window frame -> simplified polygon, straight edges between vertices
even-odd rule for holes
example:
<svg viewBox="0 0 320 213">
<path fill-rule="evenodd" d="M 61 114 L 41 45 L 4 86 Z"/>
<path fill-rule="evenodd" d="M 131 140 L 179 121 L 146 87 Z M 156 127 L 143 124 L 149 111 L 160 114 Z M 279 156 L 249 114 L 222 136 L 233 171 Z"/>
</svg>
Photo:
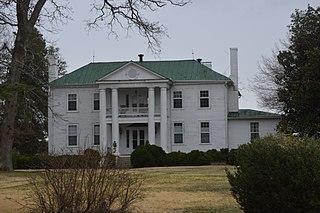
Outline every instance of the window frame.
<svg viewBox="0 0 320 213">
<path fill-rule="evenodd" d="M 256 122 L 250 122 L 249 126 L 250 140 L 251 141 L 255 139 L 260 137 L 260 123 L 255 121 Z M 256 126 L 253 125 L 258 125 Z"/>
<path fill-rule="evenodd" d="M 78 124 L 68 124 L 67 127 L 67 147 L 77 147 L 78 145 L 79 136 L 78 133 L 79 132 L 78 129 Z M 70 127 L 75 127 L 76 129 L 76 134 L 74 135 L 70 135 Z M 70 144 L 70 137 L 76 137 L 76 144 Z"/>
<path fill-rule="evenodd" d="M 199 107 L 202 109 L 206 109 L 210 108 L 210 94 L 209 90 L 200 90 L 199 93 Z M 207 100 L 207 106 L 202 106 L 202 100 Z M 207 96 L 202 96 L 201 92 L 202 93 L 203 92 L 207 92 Z"/>
<path fill-rule="evenodd" d="M 173 91 L 172 94 L 172 98 L 173 96 L 172 101 L 173 99 L 172 104 L 172 108 L 175 109 L 183 109 L 183 92 L 180 90 L 176 90 L 178 91 Z M 181 103 L 181 107 L 177 106 L 176 108 L 175 102 L 176 100 L 179 101 L 180 99 Z M 175 93 L 180 93 L 181 97 L 175 97 Z"/>
<path fill-rule="evenodd" d="M 100 126 L 99 124 L 94 124 L 93 127 L 93 145 L 96 146 L 100 146 L 101 142 L 100 144 Z M 98 132 L 99 134 L 96 134 L 96 129 L 95 129 L 97 126 Z M 97 145 L 96 143 L 96 139 L 97 139 L 99 143 Z M 99 137 L 96 137 L 97 136 Z"/>
<path fill-rule="evenodd" d="M 203 145 L 211 144 L 212 144 L 211 134 L 212 136 L 211 122 L 206 120 L 202 120 L 204 121 L 199 121 L 199 144 L 205 144 Z M 206 142 L 202 142 L 202 134 L 208 134 L 208 140 L 210 141 Z M 202 126 L 203 123 L 208 123 L 208 131 L 203 131 Z"/>
<path fill-rule="evenodd" d="M 173 139 L 171 140 L 173 140 L 173 144 L 176 145 L 180 145 L 184 144 L 184 122 L 178 121 L 174 121 L 173 124 L 173 131 L 172 129 L 173 135 L 172 134 Z M 182 142 L 176 142 L 175 139 L 176 134 L 182 135 L 181 136 Z M 181 132 L 177 131 L 176 132 L 175 125 L 176 124 L 181 124 Z"/>
<path fill-rule="evenodd" d="M 92 108 L 93 106 L 93 111 L 99 111 L 100 109 L 100 93 L 95 93 L 97 92 L 93 93 L 93 99 L 92 103 L 93 105 Z M 98 106 L 97 110 L 96 107 L 95 109 L 96 103 L 97 101 L 98 103 L 97 107 Z M 95 96 L 95 95 L 97 95 L 97 100 Z"/>
<path fill-rule="evenodd" d="M 68 93 L 67 96 L 67 111 L 70 112 L 77 112 L 78 110 L 78 97 L 77 93 Z M 70 109 L 70 102 L 75 102 L 75 109 Z M 70 100 L 69 96 L 71 95 L 75 95 L 75 100 Z"/>
</svg>

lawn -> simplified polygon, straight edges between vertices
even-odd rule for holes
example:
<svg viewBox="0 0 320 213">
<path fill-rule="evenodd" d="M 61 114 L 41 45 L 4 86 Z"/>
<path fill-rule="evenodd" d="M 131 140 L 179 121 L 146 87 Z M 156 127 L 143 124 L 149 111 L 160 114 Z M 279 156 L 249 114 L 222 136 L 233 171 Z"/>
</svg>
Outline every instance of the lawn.
<svg viewBox="0 0 320 213">
<path fill-rule="evenodd" d="M 225 166 L 202 166 L 200 167 L 176 167 L 154 168 L 134 169 L 134 171 L 142 175 L 145 180 L 144 184 L 145 198 L 136 204 L 138 212 L 207 212 L 242 212 L 239 208 L 239 206 L 232 197 L 230 193 L 230 186 L 227 180 L 225 172 Z M 14 172 L 0 172 L 0 206 L 1 212 L 15 212 L 20 208 L 14 201 L 23 203 L 23 197 L 28 188 L 27 178 L 33 173 L 22 171 Z"/>
</svg>

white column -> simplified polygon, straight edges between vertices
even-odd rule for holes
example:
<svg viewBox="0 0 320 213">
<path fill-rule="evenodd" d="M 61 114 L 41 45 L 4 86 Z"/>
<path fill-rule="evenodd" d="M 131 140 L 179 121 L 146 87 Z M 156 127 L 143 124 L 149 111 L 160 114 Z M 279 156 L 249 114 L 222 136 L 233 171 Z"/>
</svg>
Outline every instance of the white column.
<svg viewBox="0 0 320 213">
<path fill-rule="evenodd" d="M 99 100 L 100 104 L 99 108 L 100 110 L 99 114 L 100 113 L 99 119 L 100 117 L 100 147 L 103 152 L 106 151 L 107 151 L 107 134 L 106 117 L 106 90 L 104 89 L 100 89 L 100 95 Z"/>
<path fill-rule="evenodd" d="M 118 89 L 116 88 L 112 88 L 112 147 L 115 141 L 116 143 L 116 149 L 115 154 L 117 155 L 121 154 L 119 152 L 119 130 L 118 113 Z"/>
<path fill-rule="evenodd" d="M 154 145 L 155 143 L 155 123 L 154 119 L 155 105 L 155 97 L 154 88 L 148 88 L 148 139 L 150 144 Z"/>
<path fill-rule="evenodd" d="M 160 126 L 160 137 L 161 145 L 162 149 L 166 152 L 168 151 L 167 142 L 167 105 L 167 88 L 163 87 L 161 89 L 161 101 L 160 99 L 161 105 L 161 109 Z"/>
</svg>

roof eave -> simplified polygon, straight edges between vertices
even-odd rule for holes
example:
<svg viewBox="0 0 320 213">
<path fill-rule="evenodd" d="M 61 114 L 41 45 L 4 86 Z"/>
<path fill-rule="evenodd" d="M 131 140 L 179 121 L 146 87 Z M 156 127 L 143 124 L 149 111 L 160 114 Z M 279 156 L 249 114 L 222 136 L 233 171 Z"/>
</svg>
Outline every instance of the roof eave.
<svg viewBox="0 0 320 213">
<path fill-rule="evenodd" d="M 228 116 L 228 120 L 248 120 L 253 119 L 251 120 L 256 119 L 279 119 L 281 118 L 280 114 L 279 116 L 248 116 L 236 117 L 232 117 Z"/>
</svg>

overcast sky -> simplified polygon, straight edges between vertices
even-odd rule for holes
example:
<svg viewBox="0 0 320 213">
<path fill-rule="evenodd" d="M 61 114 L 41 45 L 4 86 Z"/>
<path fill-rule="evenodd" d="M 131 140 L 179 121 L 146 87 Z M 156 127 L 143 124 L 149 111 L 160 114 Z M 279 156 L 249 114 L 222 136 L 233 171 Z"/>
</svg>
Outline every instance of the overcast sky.
<svg viewBox="0 0 320 213">
<path fill-rule="evenodd" d="M 134 32 L 128 35 L 123 31 L 119 31 L 120 38 L 108 37 L 105 30 L 86 32 L 84 20 L 89 18 L 90 1 L 72 1 L 71 5 L 73 9 L 73 20 L 61 27 L 61 31 L 57 34 L 51 34 L 45 33 L 45 37 L 51 41 L 55 41 L 68 65 L 68 72 L 72 71 L 93 61 L 93 54 L 96 61 L 117 61 L 138 60 L 138 53 L 145 54 L 144 60 L 167 60 L 201 58 L 205 61 L 212 61 L 213 69 L 218 72 L 230 76 L 229 55 L 229 47 L 235 47 L 239 49 L 239 85 L 242 95 L 240 102 L 240 108 L 261 109 L 257 102 L 257 98 L 250 88 L 254 75 L 258 72 L 258 64 L 262 56 L 270 56 L 275 45 L 280 43 L 279 41 L 287 38 L 291 15 L 295 9 L 306 9 L 308 4 L 314 7 L 319 6 L 319 1 L 313 0 L 308 1 L 300 0 L 193 0 L 193 3 L 182 8 L 172 7 L 163 9 L 153 13 L 149 16 L 151 20 L 158 21 L 167 27 L 170 38 L 163 38 L 160 55 L 154 55 L 148 48 L 144 39 Z"/>
</svg>

